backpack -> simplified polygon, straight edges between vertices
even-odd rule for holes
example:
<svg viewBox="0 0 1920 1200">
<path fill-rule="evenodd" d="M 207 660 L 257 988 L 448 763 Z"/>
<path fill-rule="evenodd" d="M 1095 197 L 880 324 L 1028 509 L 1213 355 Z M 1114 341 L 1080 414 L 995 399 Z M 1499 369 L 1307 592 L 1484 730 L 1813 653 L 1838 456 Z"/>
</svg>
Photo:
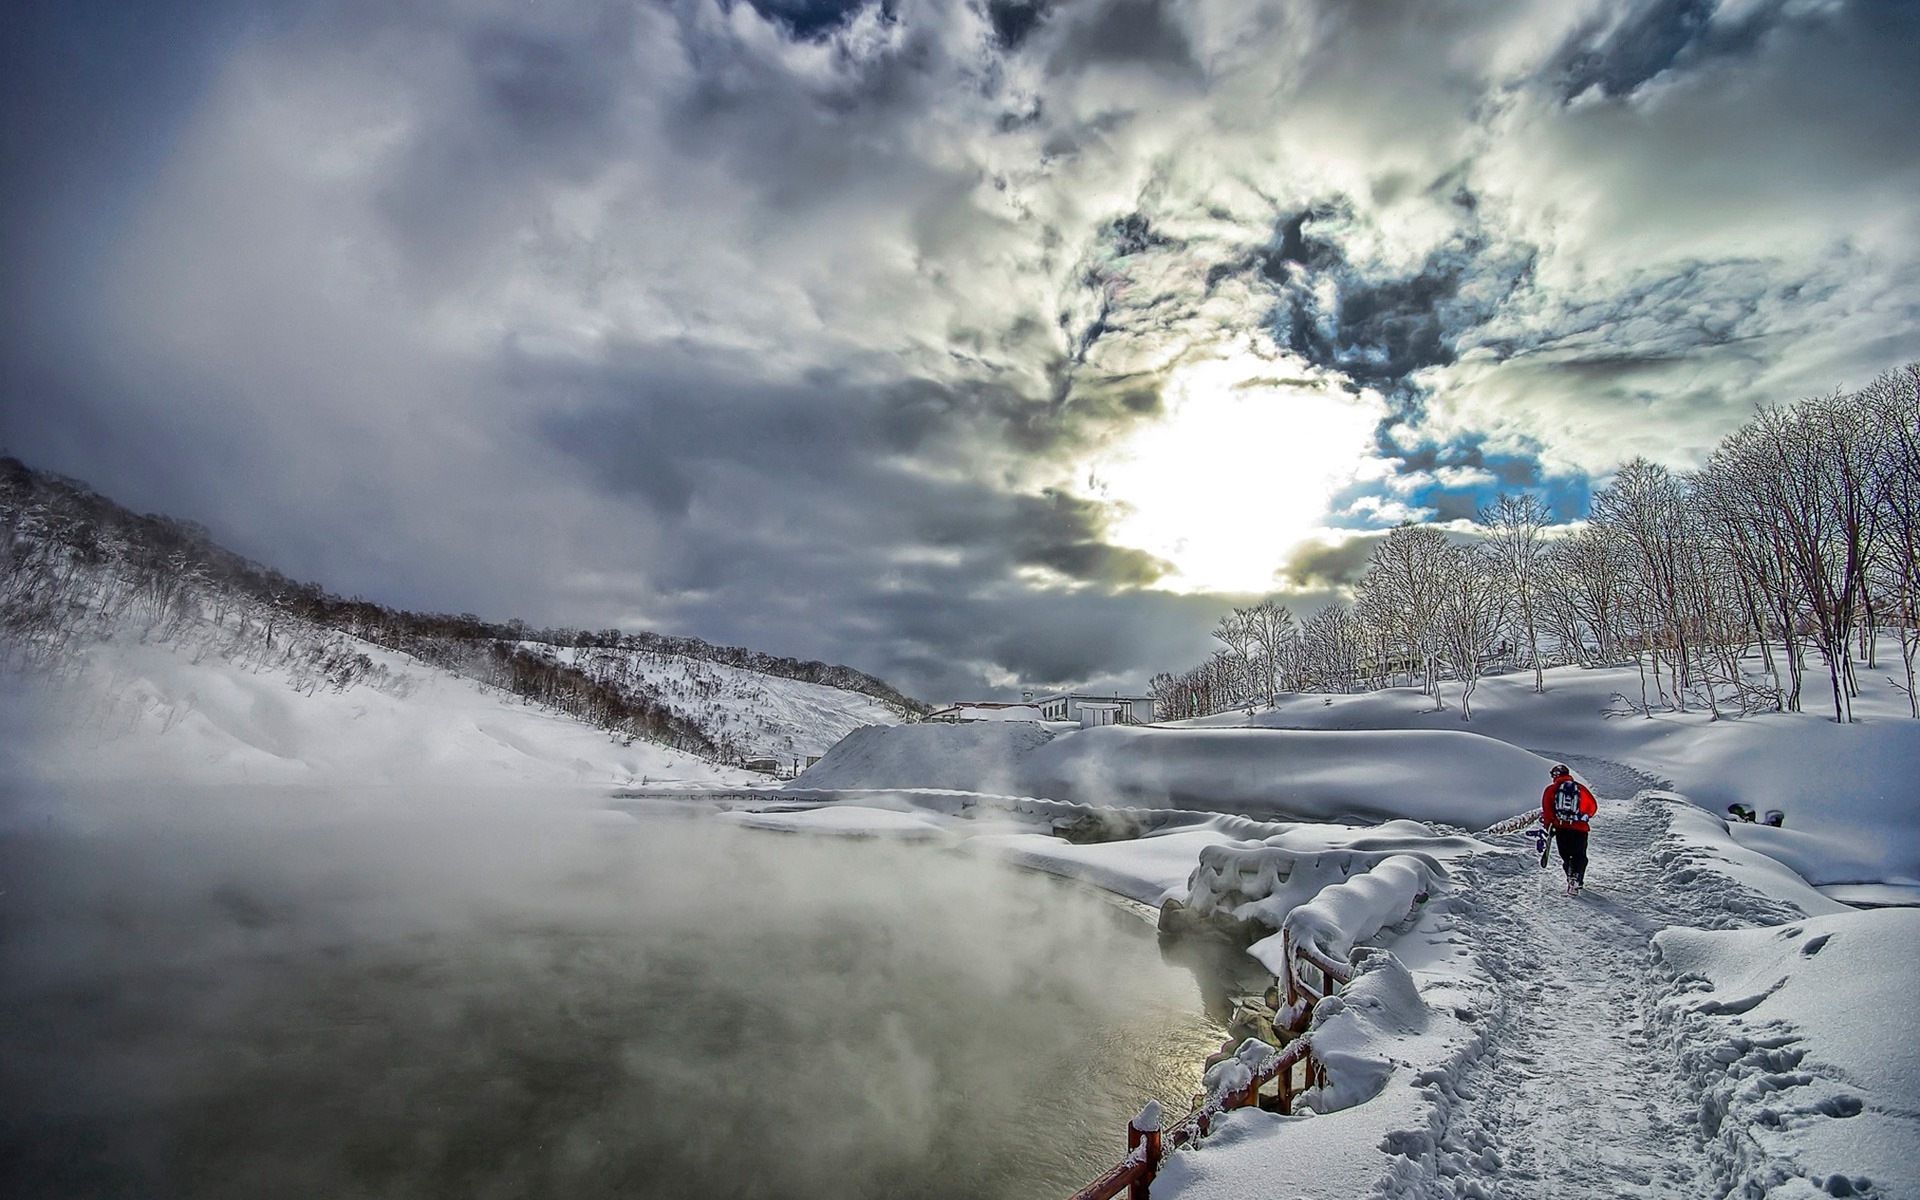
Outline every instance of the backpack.
<svg viewBox="0 0 1920 1200">
<path fill-rule="evenodd" d="M 1556 823 L 1565 824 L 1587 821 L 1587 817 L 1580 812 L 1580 784 L 1569 778 L 1559 782 L 1554 795 L 1554 815 Z"/>
</svg>

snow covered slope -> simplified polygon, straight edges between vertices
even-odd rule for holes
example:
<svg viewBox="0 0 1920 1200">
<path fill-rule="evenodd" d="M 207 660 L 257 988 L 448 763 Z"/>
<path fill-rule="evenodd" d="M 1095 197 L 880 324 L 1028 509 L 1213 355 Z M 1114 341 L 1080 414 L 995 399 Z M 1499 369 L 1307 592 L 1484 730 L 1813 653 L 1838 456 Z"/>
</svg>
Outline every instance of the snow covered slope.
<svg viewBox="0 0 1920 1200">
<path fill-rule="evenodd" d="M 654 743 L 623 740 L 569 718 L 364 642 L 341 637 L 341 648 L 366 656 L 374 670 L 346 688 L 278 666 L 222 657 L 198 641 L 145 642 L 127 636 L 77 649 L 59 674 L 0 673 L 0 776 L 10 780 L 305 784 L 319 783 L 383 784 L 417 782 L 488 784 L 542 783 L 723 782 L 757 778 Z"/>
<path fill-rule="evenodd" d="M 703 730 L 725 750 L 743 756 L 772 756 L 783 760 L 821 755 L 847 734 L 863 726 L 898 724 L 904 717 L 897 708 L 867 694 L 675 654 L 627 648 L 557 647 L 527 641 L 522 648 L 585 670 L 590 676 L 653 698 Z"/>
</svg>

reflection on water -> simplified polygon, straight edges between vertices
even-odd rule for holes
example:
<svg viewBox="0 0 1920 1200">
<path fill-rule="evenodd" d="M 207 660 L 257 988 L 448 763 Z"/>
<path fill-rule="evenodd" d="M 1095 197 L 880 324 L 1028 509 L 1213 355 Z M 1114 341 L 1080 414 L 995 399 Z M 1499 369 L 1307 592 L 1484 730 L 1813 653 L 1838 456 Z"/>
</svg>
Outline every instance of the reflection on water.
<svg viewBox="0 0 1920 1200">
<path fill-rule="evenodd" d="M 0 1191 L 13 1197 L 66 1195 L 571 1197 L 1042 1196 L 1065 1193 L 1117 1157 L 1127 1116 L 1150 1094 L 1181 1109 L 1220 1030 L 1202 1018 L 1193 976 L 1162 961 L 1149 928 L 1096 898 L 1048 879 L 925 848 L 828 842 L 669 821 L 553 833 L 506 821 L 495 827 L 337 826 L 198 838 L 148 828 L 136 836 L 8 835 L 0 844 L 10 895 L 0 935 L 0 1078 L 8 1092 L 0 1139 Z"/>
</svg>

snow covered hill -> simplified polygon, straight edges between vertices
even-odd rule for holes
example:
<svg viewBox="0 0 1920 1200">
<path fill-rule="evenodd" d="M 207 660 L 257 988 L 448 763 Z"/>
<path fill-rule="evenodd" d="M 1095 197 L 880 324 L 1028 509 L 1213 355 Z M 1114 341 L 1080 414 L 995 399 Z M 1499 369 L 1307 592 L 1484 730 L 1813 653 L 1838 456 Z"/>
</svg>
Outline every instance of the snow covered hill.
<svg viewBox="0 0 1920 1200">
<path fill-rule="evenodd" d="M 574 783 L 608 785 L 671 781 L 719 784 L 762 778 L 653 742 L 614 734 L 382 647 L 337 635 L 290 654 L 227 654 L 217 626 L 198 621 L 143 640 L 134 630 L 72 648 L 55 671 L 0 670 L 0 779 L 61 785 L 92 781 L 155 787 L 169 784 L 378 785 L 415 784 L 504 787 L 522 784 Z M 314 651 L 336 662 L 364 663 L 350 675 L 313 669 Z"/>
<path fill-rule="evenodd" d="M 82 485 L 0 457 L 0 665 L 11 715 L 0 754 L 29 771 L 77 746 L 97 747 L 72 764 L 83 774 L 107 770 L 282 779 L 322 768 L 329 775 L 367 778 L 501 769 L 507 779 L 537 761 L 540 774 L 619 782 L 738 778 L 738 772 L 713 765 L 766 756 L 786 761 L 819 753 L 853 727 L 906 720 L 917 703 L 858 670 L 656 634 L 532 629 L 520 621 L 494 626 L 472 616 L 405 612 L 291 580 L 215 545 L 204 529 L 164 517 L 135 514 Z M 143 734 L 171 735 L 163 750 L 133 748 Z"/>
<path fill-rule="evenodd" d="M 585 671 L 591 677 L 649 697 L 707 733 L 725 754 L 742 757 L 770 756 L 783 761 L 819 756 L 851 731 L 868 725 L 898 725 L 906 715 L 897 707 L 865 693 L 770 674 L 678 654 L 625 647 L 559 647 L 522 642 L 526 650 Z"/>
</svg>

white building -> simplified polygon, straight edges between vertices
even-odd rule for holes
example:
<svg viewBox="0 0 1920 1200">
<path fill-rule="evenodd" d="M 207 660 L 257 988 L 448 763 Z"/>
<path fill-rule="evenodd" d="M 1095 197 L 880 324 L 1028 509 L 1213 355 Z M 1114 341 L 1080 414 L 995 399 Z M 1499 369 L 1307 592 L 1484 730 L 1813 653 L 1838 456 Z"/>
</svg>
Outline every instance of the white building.
<svg viewBox="0 0 1920 1200">
<path fill-rule="evenodd" d="M 1076 722 L 1084 726 L 1115 724 L 1146 724 L 1154 721 L 1154 703 L 1152 697 L 1111 695 L 1067 692 L 1034 698 L 1027 694 L 1030 703 L 1038 707 L 1046 720 Z"/>
<path fill-rule="evenodd" d="M 1038 706 L 1030 703 L 990 702 L 956 702 L 927 714 L 926 720 L 953 723 L 983 721 L 1039 721 L 1044 719 Z"/>
</svg>

